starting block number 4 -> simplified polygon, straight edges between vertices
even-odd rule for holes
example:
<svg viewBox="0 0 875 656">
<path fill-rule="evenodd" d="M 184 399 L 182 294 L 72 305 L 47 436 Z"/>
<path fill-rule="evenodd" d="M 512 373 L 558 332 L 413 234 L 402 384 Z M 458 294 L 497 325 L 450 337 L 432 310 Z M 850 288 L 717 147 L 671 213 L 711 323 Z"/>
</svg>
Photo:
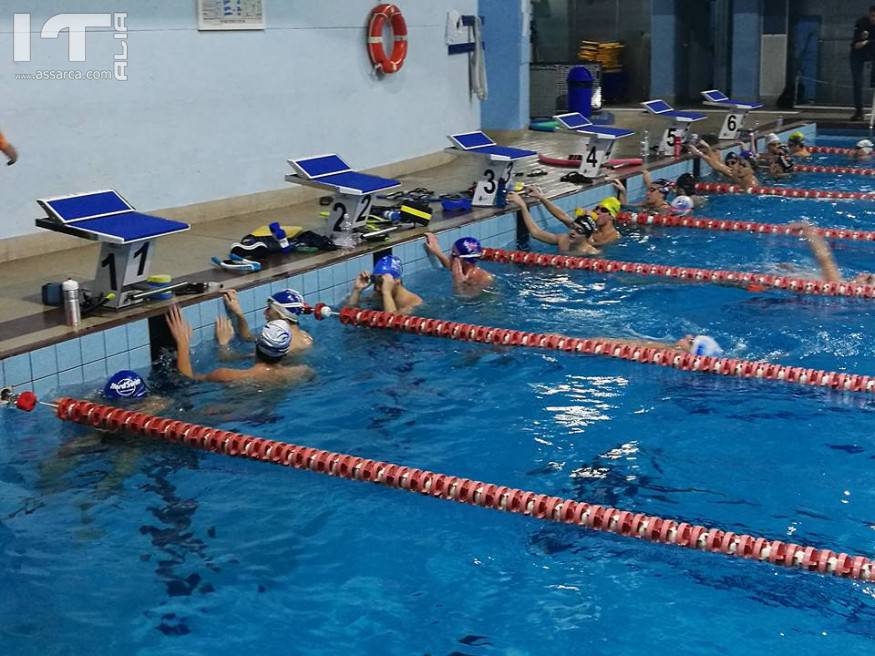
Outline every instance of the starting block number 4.
<svg viewBox="0 0 875 656">
<path fill-rule="evenodd" d="M 602 165 L 610 156 L 613 145 L 613 141 L 608 141 L 596 139 L 594 142 L 585 144 L 584 152 L 579 169 L 580 174 L 589 178 L 595 178 L 599 176 Z"/>
<path fill-rule="evenodd" d="M 736 138 L 740 129 L 742 128 L 745 115 L 742 113 L 737 113 L 729 112 L 726 116 L 719 134 L 719 139 L 724 140 L 732 140 Z"/>
<path fill-rule="evenodd" d="M 512 176 L 513 166 L 513 161 L 507 161 L 502 168 L 498 162 L 497 166 L 486 169 L 483 174 L 483 178 L 477 183 L 474 195 L 471 203 L 476 206 L 493 206 L 497 195 L 500 188 L 506 188 Z"/>
</svg>

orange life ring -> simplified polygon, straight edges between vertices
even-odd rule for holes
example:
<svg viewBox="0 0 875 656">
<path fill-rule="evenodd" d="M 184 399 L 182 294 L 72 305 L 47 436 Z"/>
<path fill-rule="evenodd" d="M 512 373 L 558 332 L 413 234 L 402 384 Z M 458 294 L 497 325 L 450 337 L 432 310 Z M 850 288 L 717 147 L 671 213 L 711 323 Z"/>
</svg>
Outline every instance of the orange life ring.
<svg viewBox="0 0 875 656">
<path fill-rule="evenodd" d="M 375 68 L 380 71 L 388 74 L 396 72 L 401 68 L 407 53 L 407 26 L 400 9 L 394 4 L 378 4 L 371 12 L 369 22 L 367 44 L 370 58 Z M 383 31 L 387 20 L 391 22 L 393 37 L 393 46 L 390 56 L 386 55 L 383 44 Z"/>
</svg>

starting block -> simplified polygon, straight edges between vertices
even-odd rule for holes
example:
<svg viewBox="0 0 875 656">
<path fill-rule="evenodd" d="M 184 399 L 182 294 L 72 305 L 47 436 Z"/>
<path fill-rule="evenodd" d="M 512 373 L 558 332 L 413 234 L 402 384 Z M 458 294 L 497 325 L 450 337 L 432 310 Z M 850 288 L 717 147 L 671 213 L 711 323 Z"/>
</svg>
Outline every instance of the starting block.
<svg viewBox="0 0 875 656">
<path fill-rule="evenodd" d="M 361 173 L 352 170 L 350 166 L 335 153 L 321 156 L 287 160 L 296 173 L 285 175 L 286 182 L 314 187 L 332 192 L 334 196 L 327 221 L 328 234 L 336 246 L 350 248 L 357 246 L 362 239 L 362 231 L 366 228 L 374 194 L 399 187 L 399 181 Z M 380 236 L 394 228 L 379 232 Z M 369 235 L 376 236 L 377 232 Z"/>
<path fill-rule="evenodd" d="M 477 155 L 487 158 L 488 163 L 482 177 L 477 183 L 471 205 L 483 207 L 496 206 L 505 195 L 508 183 L 512 179 L 515 162 L 535 159 L 538 152 L 498 145 L 482 131 L 476 131 L 447 136 L 454 146 L 446 150 L 451 152 Z"/>
<path fill-rule="evenodd" d="M 142 289 L 135 286 L 149 278 L 154 249 L 153 240 L 159 237 L 189 230 L 189 224 L 137 212 L 119 193 L 113 190 L 103 190 L 94 192 L 36 200 L 47 214 L 46 218 L 37 219 L 35 223 L 39 227 L 102 243 L 92 292 L 95 296 L 115 294 L 104 305 L 117 310 L 143 301 Z"/>
<path fill-rule="evenodd" d="M 667 103 L 659 98 L 641 103 L 650 114 L 662 118 L 671 120 L 672 124 L 665 130 L 660 141 L 658 153 L 664 156 L 672 156 L 674 152 L 675 137 L 680 137 L 682 143 L 687 134 L 690 123 L 705 119 L 707 115 L 699 112 L 677 111 Z"/>
<path fill-rule="evenodd" d="M 753 110 L 761 108 L 763 104 L 745 102 L 729 98 L 721 91 L 714 89 L 701 92 L 705 105 L 723 108 L 729 110 L 727 114 L 718 136 L 719 140 L 735 140 L 743 126 L 747 112 Z"/>
<path fill-rule="evenodd" d="M 602 165 L 609 159 L 614 145 L 617 140 L 634 135 L 634 131 L 625 129 L 597 126 L 580 113 L 573 112 L 552 116 L 563 129 L 579 136 L 582 157 L 579 169 L 580 174 L 589 178 L 595 178 L 599 176 Z"/>
</svg>

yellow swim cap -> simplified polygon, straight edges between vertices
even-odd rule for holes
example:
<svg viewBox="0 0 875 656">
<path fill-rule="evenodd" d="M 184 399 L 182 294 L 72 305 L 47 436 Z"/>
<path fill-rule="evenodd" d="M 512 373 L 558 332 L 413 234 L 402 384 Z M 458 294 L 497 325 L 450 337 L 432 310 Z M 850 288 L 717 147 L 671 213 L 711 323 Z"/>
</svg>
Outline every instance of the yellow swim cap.
<svg viewBox="0 0 875 656">
<path fill-rule="evenodd" d="M 606 197 L 599 202 L 599 206 L 606 208 L 614 219 L 619 212 L 621 207 L 621 203 L 617 198 L 613 197 Z"/>
</svg>

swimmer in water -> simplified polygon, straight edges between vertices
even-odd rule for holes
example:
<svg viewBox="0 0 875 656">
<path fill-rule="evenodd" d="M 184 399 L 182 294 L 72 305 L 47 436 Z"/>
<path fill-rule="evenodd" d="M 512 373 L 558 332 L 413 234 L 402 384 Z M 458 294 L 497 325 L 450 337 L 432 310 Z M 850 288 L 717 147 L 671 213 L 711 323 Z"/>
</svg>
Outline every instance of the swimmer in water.
<svg viewBox="0 0 875 656">
<path fill-rule="evenodd" d="M 672 349 L 698 356 L 720 357 L 724 354 L 722 349 L 713 337 L 706 335 L 686 335 L 672 344 L 655 340 L 621 339 L 607 337 L 593 338 L 594 339 L 611 341 L 630 346 L 643 348 Z"/>
<path fill-rule="evenodd" d="M 479 267 L 477 262 L 482 256 L 482 247 L 479 241 L 472 237 L 466 237 L 456 240 L 452 248 L 450 257 L 446 256 L 441 249 L 437 237 L 428 231 L 425 235 L 425 249 L 437 258 L 445 268 L 451 272 L 456 292 L 463 295 L 476 295 L 491 285 L 494 281 L 494 276 L 489 272 Z"/>
<path fill-rule="evenodd" d="M 794 172 L 795 165 L 792 158 L 789 154 L 789 150 L 782 145 L 777 151 L 777 155 L 771 158 L 768 165 L 769 174 L 774 178 L 784 178 Z"/>
<path fill-rule="evenodd" d="M 595 255 L 601 252 L 592 240 L 599 231 L 598 219 L 588 212 L 582 213 L 573 219 L 538 192 L 534 197 L 541 199 L 545 206 L 552 215 L 569 228 L 568 233 L 554 233 L 540 228 L 533 219 L 524 199 L 518 193 L 508 193 L 507 200 L 518 208 L 528 231 L 532 238 L 546 244 L 555 245 L 560 252 L 578 255 Z M 602 229 L 611 229 L 616 232 L 613 226 L 613 217 L 617 211 L 612 212 L 610 202 L 606 207 L 604 200 L 593 213 L 603 221 Z M 605 199 L 612 202 L 619 208 L 619 202 L 616 198 Z"/>
<path fill-rule="evenodd" d="M 743 150 L 736 155 L 730 153 L 726 155 L 725 160 L 721 161 L 719 153 L 715 151 L 705 142 L 700 142 L 699 146 L 703 149 L 693 145 L 688 145 L 688 149 L 691 154 L 704 160 L 710 167 L 747 191 L 760 184 L 755 175 L 757 168 L 757 159 L 755 154 L 747 150 Z"/>
<path fill-rule="evenodd" d="M 798 158 L 808 158 L 812 155 L 805 143 L 805 137 L 803 133 L 797 130 L 788 137 L 788 145 L 791 156 Z"/>
<path fill-rule="evenodd" d="M 284 289 L 268 297 L 264 313 L 265 322 L 280 320 L 285 321 L 292 338 L 289 354 L 295 355 L 306 351 L 313 347 L 313 339 L 311 335 L 299 327 L 299 320 L 304 312 L 305 302 L 303 296 L 297 291 L 290 289 Z M 257 338 L 252 335 L 240 303 L 236 289 L 232 289 L 224 292 L 223 296 L 226 308 L 229 313 L 233 317 L 240 339 L 249 342 L 256 342 Z M 221 330 L 226 333 L 229 327 L 233 330 L 228 319 L 220 317 L 216 323 L 228 323 L 228 326 L 222 326 Z"/>
<path fill-rule="evenodd" d="M 558 220 L 573 230 L 577 227 L 579 235 L 581 227 L 585 232 L 591 221 L 585 220 L 588 216 L 595 224 L 595 231 L 586 239 L 591 246 L 596 248 L 614 243 L 620 239 L 621 235 L 616 229 L 613 222 L 621 208 L 621 200 L 613 197 L 605 197 L 591 212 L 578 207 L 575 211 L 575 219 L 571 220 L 567 213 L 562 210 L 548 199 L 537 186 L 528 186 L 527 191 L 530 196 L 540 201 L 549 212 Z M 613 180 L 612 184 L 621 195 L 626 192 L 621 182 Z M 599 251 L 594 251 L 589 254 L 594 254 Z M 573 237 L 569 233 L 569 238 Z"/>
<path fill-rule="evenodd" d="M 675 190 L 680 195 L 686 196 L 692 199 L 694 208 L 702 207 L 707 200 L 707 196 L 699 195 L 696 192 L 696 185 L 697 181 L 694 175 L 690 173 L 684 173 L 679 176 L 675 182 Z"/>
<path fill-rule="evenodd" d="M 850 154 L 851 159 L 855 161 L 867 161 L 871 159 L 872 152 L 875 147 L 870 139 L 862 139 L 856 143 Z"/>
<path fill-rule="evenodd" d="M 836 283 L 849 282 L 854 284 L 875 285 L 875 273 L 860 273 L 849 281 L 845 280 L 837 264 L 832 250 L 824 238 L 816 232 L 815 227 L 807 222 L 789 223 L 789 227 L 801 230 L 801 234 L 806 240 L 819 266 L 823 280 Z"/>
<path fill-rule="evenodd" d="M 400 259 L 392 255 L 386 255 L 376 262 L 371 273 L 361 272 L 353 283 L 353 289 L 346 303 L 346 307 L 355 307 L 359 305 L 362 292 L 373 284 L 374 288 L 373 300 L 383 311 L 400 314 L 410 314 L 415 308 L 423 303 L 422 298 L 405 287 L 402 282 L 403 267 Z"/>
<path fill-rule="evenodd" d="M 694 208 L 694 202 L 691 197 L 684 195 L 677 195 L 672 201 L 670 205 L 671 208 L 670 213 L 676 216 L 686 216 L 690 214 Z"/>
<path fill-rule="evenodd" d="M 191 327 L 183 317 L 177 305 L 173 305 L 168 311 L 166 317 L 167 325 L 177 345 L 177 365 L 181 374 L 191 379 L 221 383 L 256 383 L 279 384 L 302 381 L 313 377 L 313 370 L 305 365 L 284 366 L 282 360 L 289 353 L 292 337 L 287 321 L 282 320 L 272 320 L 265 325 L 256 341 L 255 364 L 245 369 L 217 368 L 205 374 L 196 374 L 193 370 L 190 357 L 190 342 L 192 331 Z M 233 329 L 229 321 L 224 322 L 216 321 L 216 339 L 220 346 L 227 346 L 233 336 Z"/>
</svg>

